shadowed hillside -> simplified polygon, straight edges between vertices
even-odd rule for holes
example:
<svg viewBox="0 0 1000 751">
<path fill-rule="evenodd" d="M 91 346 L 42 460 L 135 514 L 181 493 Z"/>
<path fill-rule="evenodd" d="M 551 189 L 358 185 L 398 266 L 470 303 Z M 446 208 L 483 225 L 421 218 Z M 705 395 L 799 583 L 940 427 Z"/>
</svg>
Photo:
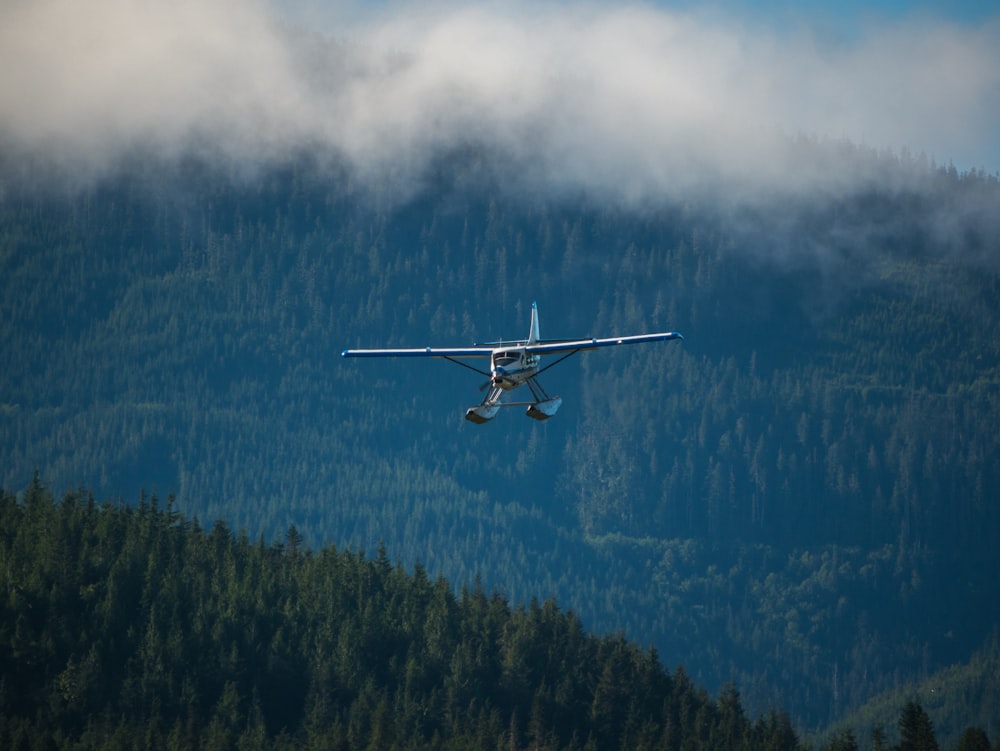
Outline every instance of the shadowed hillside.
<svg viewBox="0 0 1000 751">
<path fill-rule="evenodd" d="M 36 478 L 21 502 L 0 492 L 0 581 L 6 594 L 0 610 L 0 744 L 5 748 L 142 748 L 496 749 L 684 748 L 799 749 L 787 716 L 773 711 L 751 722 L 731 686 L 713 699 L 681 670 L 664 672 L 655 650 L 643 650 L 619 636 L 596 637 L 585 632 L 578 618 L 548 601 L 517 607 L 475 585 L 456 594 L 445 579 L 431 580 L 419 565 L 410 573 L 389 562 L 383 549 L 374 558 L 330 547 L 310 552 L 292 527 L 282 544 L 254 543 L 217 522 L 209 532 L 149 498 L 132 507 L 99 504 L 82 493 L 68 494 L 56 504 Z"/>
<path fill-rule="evenodd" d="M 294 526 L 309 545 L 386 551 L 462 587 L 477 579 L 517 603 L 553 597 L 600 633 L 621 629 L 716 692 L 731 680 L 753 712 L 782 705 L 805 727 L 819 727 L 878 692 L 969 657 L 996 624 L 1000 473 L 1000 292 L 996 180 L 857 149 L 848 156 L 886 178 L 851 194 L 734 203 L 705 197 L 637 206 L 607 205 L 583 195 L 542 196 L 490 183 L 491 159 L 471 152 L 445 160 L 416 196 L 400 204 L 357 189 L 350 173 L 301 161 L 233 179 L 198 161 L 161 169 L 148 162 L 77 191 L 6 185 L 0 201 L 0 351 L 0 466 L 5 487 L 25 488 L 37 468 L 56 490 L 88 486 L 101 496 L 133 498 L 141 489 L 174 495 L 182 513 L 272 540 Z M 543 338 L 679 330 L 685 342 L 579 354 L 543 376 L 545 387 L 566 400 L 557 417 L 541 425 L 509 409 L 481 428 L 461 419 L 482 379 L 442 361 L 344 361 L 338 354 L 347 346 L 460 345 L 526 334 L 531 300 L 539 303 Z M 802 142 L 803 155 L 833 147 Z"/>
</svg>

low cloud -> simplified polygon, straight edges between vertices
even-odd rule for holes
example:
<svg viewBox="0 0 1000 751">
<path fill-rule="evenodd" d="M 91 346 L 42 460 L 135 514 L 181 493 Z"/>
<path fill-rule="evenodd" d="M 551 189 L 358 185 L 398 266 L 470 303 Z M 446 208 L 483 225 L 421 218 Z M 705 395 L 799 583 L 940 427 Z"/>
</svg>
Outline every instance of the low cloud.
<svg viewBox="0 0 1000 751">
<path fill-rule="evenodd" d="M 412 190 L 436 155 L 469 146 L 502 153 L 521 179 L 537 185 L 590 190 L 635 200 L 727 185 L 746 191 L 840 190 L 870 176 L 850 160 L 802 161 L 801 136 L 925 154 L 939 162 L 996 170 L 1000 116 L 1000 19 L 971 27 L 916 21 L 872 26 L 851 41 L 829 41 L 806 28 L 777 30 L 641 5 L 494 3 L 295 6 L 252 0 L 175 0 L 169 4 L 131 0 L 7 0 L 0 8 L 0 142 L 4 151 L 24 153 L 80 175 L 95 175 L 130 154 L 152 149 L 160 159 L 193 152 L 248 165 L 307 150 L 344 159 L 367 181 Z"/>
</svg>

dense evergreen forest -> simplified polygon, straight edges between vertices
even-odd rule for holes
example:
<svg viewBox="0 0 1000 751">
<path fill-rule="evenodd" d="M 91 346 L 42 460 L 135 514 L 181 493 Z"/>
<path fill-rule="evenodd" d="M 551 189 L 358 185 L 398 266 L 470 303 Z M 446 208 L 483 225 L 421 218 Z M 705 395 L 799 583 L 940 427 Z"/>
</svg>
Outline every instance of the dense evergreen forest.
<svg viewBox="0 0 1000 751">
<path fill-rule="evenodd" d="M 410 575 L 380 552 L 374 559 L 330 547 L 315 553 L 306 550 L 293 527 L 279 545 L 232 535 L 220 521 L 208 532 L 152 499 L 132 508 L 101 505 L 79 492 L 56 503 L 36 479 L 20 505 L 11 494 L 0 495 L 0 567 L 4 596 L 0 612 L 0 746 L 15 751 L 34 748 L 239 749 L 290 748 L 343 749 L 495 749 L 499 748 L 602 749 L 712 748 L 793 750 L 800 747 L 786 715 L 774 712 L 750 722 L 732 687 L 713 700 L 681 671 L 665 673 L 654 649 L 642 650 L 619 636 L 586 635 L 579 619 L 549 601 L 516 607 L 475 585 L 456 594 L 447 580 L 431 580 L 419 565 Z"/>
<path fill-rule="evenodd" d="M 343 170 L 304 159 L 233 176 L 199 160 L 167 165 L 142 160 L 85 186 L 64 187 L 9 177 L 0 193 L 0 481 L 9 491 L 27 488 L 36 469 L 58 493 L 86 486 L 101 497 L 176 496 L 175 509 L 210 526 L 218 518 L 250 539 L 282 539 L 293 525 L 308 548 L 377 549 L 461 587 L 498 589 L 514 608 L 551 597 L 599 634 L 624 633 L 714 692 L 733 685 L 752 714 L 783 706 L 800 728 L 820 728 L 876 695 L 969 659 L 1000 623 L 996 575 L 1000 557 L 1000 188 L 995 178 L 839 144 L 802 143 L 802 151 L 856 161 L 872 179 L 838 194 L 612 205 L 585 194 L 546 195 L 490 182 L 488 159 L 461 153 L 405 200 L 364 190 Z M 463 409 L 479 400 L 478 378 L 445 362 L 347 362 L 338 355 L 345 346 L 458 345 L 526 334 L 531 300 L 538 300 L 544 338 L 681 330 L 684 343 L 577 355 L 544 376 L 546 388 L 566 400 L 557 417 L 541 425 L 509 409 L 486 427 L 466 424 Z"/>
<path fill-rule="evenodd" d="M 995 709 L 1000 705 L 1000 688 L 995 677 L 1000 674 L 1000 633 L 965 664 L 951 666 L 932 674 L 917 684 L 909 684 L 879 695 L 858 709 L 848 713 L 832 726 L 808 741 L 815 747 L 827 746 L 836 738 L 849 732 L 857 738 L 870 738 L 880 732 L 888 738 L 888 733 L 897 726 L 901 708 L 917 699 L 932 722 L 935 735 L 945 749 L 952 747 L 986 749 L 990 744 L 979 743 L 973 746 L 958 745 L 978 734 L 969 728 L 977 728 L 989 738 L 999 742 Z"/>
<path fill-rule="evenodd" d="M 446 579 L 432 580 L 419 564 L 409 574 L 381 549 L 374 558 L 330 547 L 311 552 L 293 526 L 279 543 L 232 534 L 222 521 L 207 530 L 151 497 L 133 505 L 99 503 L 83 492 L 68 493 L 57 503 L 36 476 L 21 498 L 0 492 L 0 744 L 5 749 L 383 749 L 711 749 L 793 751 L 801 747 L 786 713 L 774 709 L 750 720 L 731 684 L 713 699 L 682 670 L 664 671 L 655 648 L 642 649 L 618 635 L 599 637 L 586 633 L 579 618 L 549 600 L 516 606 L 476 584 L 457 593 Z M 899 751 L 937 749 L 933 722 L 920 703 L 908 700 L 898 715 Z M 957 749 L 990 751 L 988 737 L 979 726 L 968 727 Z M 823 751 L 857 751 L 854 732 L 844 729 L 822 746 Z M 887 739 L 879 727 L 871 732 L 874 746 Z"/>
</svg>

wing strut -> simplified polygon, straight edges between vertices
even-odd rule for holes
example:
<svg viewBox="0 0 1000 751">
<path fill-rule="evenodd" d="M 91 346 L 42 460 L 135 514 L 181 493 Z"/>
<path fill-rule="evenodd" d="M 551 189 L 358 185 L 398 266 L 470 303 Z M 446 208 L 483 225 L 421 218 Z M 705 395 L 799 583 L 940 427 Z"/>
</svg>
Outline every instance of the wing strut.
<svg viewBox="0 0 1000 751">
<path fill-rule="evenodd" d="M 560 363 L 566 359 L 577 353 L 582 350 L 577 349 L 571 351 L 549 364 L 542 368 L 538 370 L 535 376 L 539 375 L 549 369 Z"/>
<path fill-rule="evenodd" d="M 491 377 L 492 373 L 477 368 L 450 356 L 442 356 L 443 359 L 471 370 L 479 374 L 487 377 Z"/>
</svg>

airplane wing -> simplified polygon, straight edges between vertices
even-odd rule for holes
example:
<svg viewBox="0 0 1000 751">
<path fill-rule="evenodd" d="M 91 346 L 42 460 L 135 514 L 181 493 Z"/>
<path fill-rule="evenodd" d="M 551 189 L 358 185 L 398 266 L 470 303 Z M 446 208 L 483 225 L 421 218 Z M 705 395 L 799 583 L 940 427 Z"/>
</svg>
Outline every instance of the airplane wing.
<svg viewBox="0 0 1000 751">
<path fill-rule="evenodd" d="M 627 344 L 633 344 L 683 339 L 682 335 L 677 332 L 665 332 L 661 333 L 616 337 L 555 341 L 525 346 L 525 351 L 530 354 L 551 354 L 584 350 Z"/>
<path fill-rule="evenodd" d="M 526 344 L 522 342 L 505 344 L 513 349 L 522 350 L 529 354 L 552 354 L 600 348 L 625 344 L 632 344 L 682 339 L 682 334 L 675 332 L 660 333 L 618 337 L 547 341 L 536 344 Z M 464 348 L 445 348 L 435 347 L 391 349 L 346 349 L 342 351 L 342 357 L 429 357 L 454 358 L 490 357 L 495 347 L 486 345 Z"/>
<path fill-rule="evenodd" d="M 480 357 L 490 357 L 492 351 L 491 347 L 445 348 L 427 347 L 423 348 L 387 349 L 346 349 L 342 351 L 342 357 L 430 357 L 453 358 Z"/>
</svg>

